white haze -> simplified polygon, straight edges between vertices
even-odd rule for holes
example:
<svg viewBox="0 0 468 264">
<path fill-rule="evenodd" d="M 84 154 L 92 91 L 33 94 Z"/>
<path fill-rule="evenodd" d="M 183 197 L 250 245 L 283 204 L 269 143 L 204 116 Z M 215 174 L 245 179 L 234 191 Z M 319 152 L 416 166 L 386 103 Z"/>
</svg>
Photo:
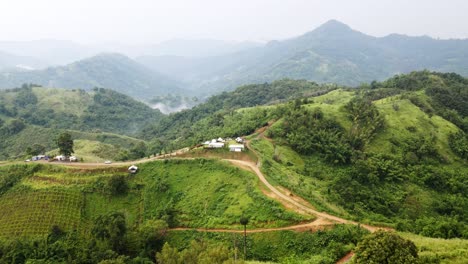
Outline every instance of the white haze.
<svg viewBox="0 0 468 264">
<path fill-rule="evenodd" d="M 44 39 L 70 40 L 82 44 L 137 45 L 155 43 L 175 38 L 190 39 L 211 39 L 264 42 L 269 40 L 290 38 L 311 30 L 330 19 L 336 19 L 370 35 L 381 36 L 396 32 L 411 35 L 426 35 L 443 38 L 468 38 L 468 17 L 465 12 L 468 8 L 468 1 L 462 0 L 429 1 L 417 0 L 328 0 L 238 0 L 234 1 L 218 0 L 172 0 L 168 1 L 154 0 L 41 0 L 0 0 L 0 41 L 22 41 Z"/>
</svg>

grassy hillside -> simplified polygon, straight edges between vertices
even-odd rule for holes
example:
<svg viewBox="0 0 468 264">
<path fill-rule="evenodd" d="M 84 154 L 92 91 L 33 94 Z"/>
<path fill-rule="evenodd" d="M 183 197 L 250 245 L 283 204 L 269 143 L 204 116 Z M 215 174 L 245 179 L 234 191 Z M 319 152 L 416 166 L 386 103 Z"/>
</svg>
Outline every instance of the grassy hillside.
<svg viewBox="0 0 468 264">
<path fill-rule="evenodd" d="M 144 141 L 135 138 L 108 133 L 101 132 L 97 133 L 83 132 L 72 130 L 67 130 L 71 135 L 75 142 L 74 150 L 76 155 L 86 161 L 96 161 L 122 159 L 126 159 L 126 153 L 144 143 Z M 26 126 L 20 131 L 13 135 L 7 136 L 5 141 L 0 142 L 1 149 L 0 154 L 0 159 L 4 160 L 7 159 L 30 158 L 27 154 L 28 147 L 34 146 L 35 144 L 43 147 L 47 153 L 57 148 L 56 140 L 60 134 L 65 130 L 61 129 L 46 128 L 37 126 Z"/>
<path fill-rule="evenodd" d="M 429 238 L 416 235 L 409 233 L 398 233 L 403 237 L 412 240 L 416 245 L 419 249 L 419 256 L 427 258 L 427 260 L 440 260 L 441 264 L 447 263 L 448 264 L 461 264 L 465 263 L 468 258 L 468 240 L 458 239 L 451 239 Z"/>
<path fill-rule="evenodd" d="M 72 90 L 37 87 L 33 87 L 25 85 L 21 88 L 11 89 L 0 92 L 0 115 L 6 119 L 21 119 L 24 123 L 46 127 L 72 129 L 84 131 L 99 130 L 124 134 L 131 134 L 136 132 L 144 124 L 158 120 L 161 116 L 160 112 L 152 109 L 144 104 L 124 95 L 111 90 L 96 88 L 91 92 L 87 92 L 83 90 Z"/>
<path fill-rule="evenodd" d="M 251 137 L 251 146 L 260 154 L 262 169 L 270 180 L 307 199 L 319 209 L 349 218 L 366 222 L 380 223 L 427 236 L 447 238 L 466 237 L 468 229 L 466 218 L 468 202 L 464 194 L 468 189 L 466 184 L 468 148 L 466 99 L 468 88 L 468 80 L 456 74 L 443 74 L 424 71 L 397 76 L 381 83 L 375 82 L 356 90 L 334 90 L 323 95 L 293 100 L 285 103 L 215 112 L 186 127 L 189 117 L 197 117 L 197 109 L 189 110 L 179 115 L 173 115 L 168 130 L 179 128 L 168 137 L 176 140 L 166 145 L 161 141 L 163 147 L 180 144 L 196 144 L 204 140 L 217 137 L 247 135 L 261 127 L 267 127 L 265 132 Z M 212 104 L 208 103 L 197 108 L 208 109 Z M 235 95 L 231 92 L 225 98 Z"/>
<path fill-rule="evenodd" d="M 27 148 L 37 144 L 44 146 L 47 151 L 56 148 L 55 139 L 64 130 L 70 130 L 74 139 L 86 139 L 109 144 L 115 148 L 130 149 L 144 142 L 130 137 L 118 135 L 116 134 L 134 135 L 144 126 L 149 123 L 158 121 L 162 115 L 158 110 L 154 110 L 144 104 L 126 96 L 113 91 L 99 88 L 89 92 L 82 90 L 71 90 L 26 86 L 0 92 L 0 133 L 5 140 L 1 142 L 0 158 L 17 157 L 25 153 Z"/>
<path fill-rule="evenodd" d="M 184 161 L 180 160 L 154 162 L 141 164 L 139 173 L 134 176 L 125 172 L 127 167 L 89 170 L 82 170 L 49 165 L 9 166 L 0 168 L 2 182 L 0 200 L 1 211 L 9 211 L 0 218 L 0 236 L 13 239 L 13 235 L 43 235 L 48 233 L 53 225 L 58 225 L 64 230 L 76 229 L 86 233 L 87 227 L 97 216 L 116 211 L 123 211 L 130 227 L 135 228 L 146 220 L 155 219 L 165 219 L 170 226 L 184 227 L 225 228 L 242 228 L 238 223 L 242 214 L 250 215 L 250 227 L 277 227 L 308 220 L 302 216 L 287 212 L 276 202 L 265 197 L 258 188 L 259 183 L 253 174 L 233 167 L 227 163 L 201 159 Z M 109 180 L 119 175 L 123 176 L 128 188 L 124 193 L 110 194 Z M 37 216 L 40 212 L 48 213 L 36 225 L 27 220 Z M 17 174 L 21 169 L 26 169 L 24 173 Z M 9 179 L 10 175 L 15 175 L 16 179 Z M 67 218 L 74 221 L 66 222 Z"/>
<path fill-rule="evenodd" d="M 402 98 L 389 98 L 389 104 L 379 100 L 374 104 L 380 113 L 384 113 L 385 126 L 360 149 L 349 148 L 355 141 L 343 142 L 335 139 L 326 134 L 316 134 L 316 140 L 324 140 L 311 143 L 311 151 L 300 146 L 309 146 L 306 138 L 300 138 L 301 145 L 295 145 L 296 135 L 294 131 L 284 134 L 285 121 L 281 119 L 266 134 L 272 136 L 274 141 L 262 139 L 252 141 L 252 146 L 263 155 L 264 162 L 263 169 L 277 184 L 282 185 L 307 198 L 321 209 L 363 221 L 374 221 L 394 224 L 398 228 L 436 237 L 465 237 L 467 228 L 465 213 L 468 203 L 463 194 L 467 187 L 464 179 L 468 173 L 465 160 L 453 152 L 449 145 L 449 135 L 459 132 L 458 127 L 436 115 L 430 117 L 413 104 Z M 343 132 L 337 132 L 333 129 L 328 132 L 348 137 L 356 136 L 356 122 L 351 126 L 333 115 L 340 114 L 346 119 L 346 113 L 341 106 L 337 112 L 323 112 L 324 117 L 337 121 Z M 315 103 L 304 106 L 308 108 L 321 107 L 321 103 Z M 390 105 L 399 105 L 397 111 Z"/>
</svg>

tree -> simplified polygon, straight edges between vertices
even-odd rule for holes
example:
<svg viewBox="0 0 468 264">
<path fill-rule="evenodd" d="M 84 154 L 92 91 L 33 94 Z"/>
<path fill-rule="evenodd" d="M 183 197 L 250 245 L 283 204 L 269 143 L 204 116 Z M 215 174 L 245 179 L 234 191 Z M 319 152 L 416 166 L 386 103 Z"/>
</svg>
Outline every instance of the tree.
<svg viewBox="0 0 468 264">
<path fill-rule="evenodd" d="M 180 264 L 182 263 L 180 255 L 177 249 L 172 247 L 166 242 L 163 247 L 162 251 L 157 253 L 156 256 L 157 263 L 164 264 Z"/>
<path fill-rule="evenodd" d="M 138 229 L 138 233 L 140 240 L 142 250 L 147 257 L 154 257 L 156 252 L 162 248 L 168 227 L 168 225 L 165 221 L 161 220 L 152 220 L 152 219 L 144 222 Z"/>
<path fill-rule="evenodd" d="M 128 191 L 129 187 L 126 179 L 125 176 L 119 175 L 114 175 L 109 179 L 107 183 L 107 187 L 111 194 L 114 195 L 125 195 Z"/>
<path fill-rule="evenodd" d="M 126 222 L 124 214 L 120 212 L 114 212 L 109 214 L 100 216 L 95 219 L 94 225 L 91 231 L 92 235 L 99 240 L 103 241 L 107 241 L 114 251 L 118 252 L 122 252 L 124 248 L 124 240 L 127 230 Z"/>
<path fill-rule="evenodd" d="M 44 154 L 45 152 L 46 147 L 43 145 L 35 143 L 30 147 L 28 147 L 26 151 L 28 155 L 34 156 L 37 155 Z"/>
<path fill-rule="evenodd" d="M 416 245 L 411 241 L 403 238 L 393 232 L 378 231 L 364 238 L 357 246 L 355 253 L 356 255 L 353 262 L 357 264 L 359 263 L 374 264 L 405 264 L 418 263 L 418 257 Z"/>
<path fill-rule="evenodd" d="M 73 146 L 74 148 L 74 143 L 72 139 L 70 134 L 66 132 L 62 133 L 62 135 L 61 133 L 56 142 L 59 149 L 59 153 L 65 156 L 70 156 L 73 152 L 74 154 Z"/>
</svg>

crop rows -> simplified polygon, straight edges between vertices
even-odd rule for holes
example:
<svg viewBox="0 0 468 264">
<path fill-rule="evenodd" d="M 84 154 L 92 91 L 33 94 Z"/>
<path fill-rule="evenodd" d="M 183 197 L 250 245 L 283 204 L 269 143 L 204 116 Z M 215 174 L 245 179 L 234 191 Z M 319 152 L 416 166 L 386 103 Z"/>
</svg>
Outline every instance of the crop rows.
<svg viewBox="0 0 468 264">
<path fill-rule="evenodd" d="M 51 190 L 45 189 L 18 193 L 10 193 L 0 197 L 0 237 L 10 237 L 43 235 L 49 233 L 52 226 L 56 225 L 65 230 L 79 229 L 81 214 L 81 209 L 83 205 L 83 198 L 81 192 L 74 190 Z"/>
</svg>

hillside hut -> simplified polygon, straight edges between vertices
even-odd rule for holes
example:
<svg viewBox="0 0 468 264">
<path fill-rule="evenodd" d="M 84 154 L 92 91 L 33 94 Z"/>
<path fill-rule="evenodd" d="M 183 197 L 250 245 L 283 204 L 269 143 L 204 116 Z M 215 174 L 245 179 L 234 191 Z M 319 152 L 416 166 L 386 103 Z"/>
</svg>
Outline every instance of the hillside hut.
<svg viewBox="0 0 468 264">
<path fill-rule="evenodd" d="M 229 150 L 232 152 L 240 152 L 244 151 L 245 147 L 244 145 L 238 144 L 231 144 L 233 145 L 229 145 Z"/>
<path fill-rule="evenodd" d="M 131 165 L 128 169 L 129 173 L 135 174 L 138 170 L 138 167 L 134 165 Z"/>
</svg>

